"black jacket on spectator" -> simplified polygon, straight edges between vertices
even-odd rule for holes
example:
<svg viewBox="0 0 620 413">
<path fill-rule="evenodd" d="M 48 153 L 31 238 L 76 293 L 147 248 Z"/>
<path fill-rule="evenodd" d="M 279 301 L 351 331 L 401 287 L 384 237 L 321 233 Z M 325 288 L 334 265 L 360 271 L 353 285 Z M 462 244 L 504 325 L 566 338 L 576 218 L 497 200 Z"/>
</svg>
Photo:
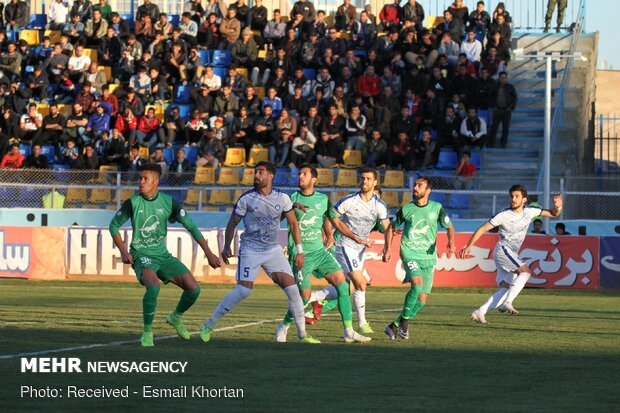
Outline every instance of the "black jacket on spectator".
<svg viewBox="0 0 620 413">
<path fill-rule="evenodd" d="M 182 162 L 179 162 L 179 160 L 175 158 L 170 167 L 170 171 L 173 172 L 178 172 L 179 166 L 180 165 L 183 173 L 191 171 L 191 166 L 189 160 L 188 160 L 184 158 Z"/>
<path fill-rule="evenodd" d="M 34 154 L 30 154 L 26 159 L 24 165 L 25 168 L 46 169 L 48 168 L 48 160 L 46 156 L 44 155 L 34 156 Z"/>
<path fill-rule="evenodd" d="M 514 110 L 516 106 L 518 97 L 516 90 L 513 85 L 507 83 L 504 85 L 497 83 L 493 92 L 493 106 L 502 109 L 507 109 Z M 505 88 L 506 92 L 507 103 L 505 107 L 499 107 L 497 101 L 497 97 L 499 90 L 503 87 Z"/>
</svg>

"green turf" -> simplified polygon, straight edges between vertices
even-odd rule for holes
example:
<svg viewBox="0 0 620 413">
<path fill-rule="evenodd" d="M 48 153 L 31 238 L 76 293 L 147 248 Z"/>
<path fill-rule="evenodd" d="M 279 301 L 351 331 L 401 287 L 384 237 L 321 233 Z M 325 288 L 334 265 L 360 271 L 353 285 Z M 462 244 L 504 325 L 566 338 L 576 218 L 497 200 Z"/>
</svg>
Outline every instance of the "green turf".
<svg viewBox="0 0 620 413">
<path fill-rule="evenodd" d="M 49 354 L 38 357 L 81 357 L 83 365 L 88 361 L 112 361 L 177 360 L 190 362 L 186 374 L 20 374 L 18 358 L 0 359 L 0 412 L 17 411 L 194 411 L 358 411 L 539 412 L 544 411 L 617 412 L 620 401 L 620 297 L 619 293 L 526 290 L 515 304 L 522 312 L 517 317 L 493 313 L 488 316 L 489 325 L 484 327 L 471 323 L 468 314 L 485 300 L 491 290 L 437 289 L 410 329 L 412 340 L 389 342 L 381 331 L 393 319 L 403 299 L 404 288 L 371 288 L 367 295 L 368 319 L 376 332 L 370 344 L 345 345 L 337 310 L 308 331 L 324 343 L 315 347 L 294 342 L 283 344 L 274 343 L 274 328 L 286 309 L 285 294 L 271 286 L 257 287 L 251 297 L 222 321 L 218 328 L 265 320 L 262 324 L 213 333 L 212 342 L 204 344 L 195 333 L 188 342 L 175 337 L 157 341 L 157 337 L 173 335 L 175 331 L 165 323 L 165 316 L 174 307 L 181 291 L 172 285 L 162 288 L 154 329 L 156 340 L 154 349 L 142 349 L 136 342 Z M 0 284 L 0 356 L 4 355 L 138 339 L 141 331 L 141 287 L 132 283 L 40 282 L 2 280 Z M 143 385 L 166 387 L 202 385 L 208 388 L 243 388 L 243 399 L 143 399 L 134 395 L 128 399 L 42 399 L 20 398 L 19 391 L 22 385 L 63 388 L 70 384 L 86 388 L 130 386 L 130 391 L 141 391 Z M 187 327 L 194 332 L 231 286 L 204 285 L 198 302 L 185 317 Z M 296 335 L 291 327 L 289 340 Z"/>
</svg>

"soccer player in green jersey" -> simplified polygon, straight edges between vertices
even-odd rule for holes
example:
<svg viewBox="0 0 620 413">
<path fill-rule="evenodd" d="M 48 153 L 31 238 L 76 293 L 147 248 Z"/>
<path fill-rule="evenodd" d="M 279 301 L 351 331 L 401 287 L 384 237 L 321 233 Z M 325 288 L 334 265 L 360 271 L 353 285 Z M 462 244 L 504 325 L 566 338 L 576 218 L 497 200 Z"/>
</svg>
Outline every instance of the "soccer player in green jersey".
<svg viewBox="0 0 620 413">
<path fill-rule="evenodd" d="M 391 340 L 395 340 L 397 335 L 404 339 L 409 339 L 408 323 L 425 305 L 432 288 L 435 266 L 437 258 L 436 245 L 437 228 L 439 224 L 448 231 L 448 252 L 455 253 L 455 231 L 449 217 L 440 203 L 428 200 L 433 186 L 428 177 L 419 177 L 415 182 L 413 193 L 413 200 L 399 209 L 385 234 L 385 244 L 383 254 L 383 262 L 389 262 L 391 258 L 391 246 L 395 229 L 404 223 L 404 229 L 401 241 L 400 254 L 406 274 L 403 283 L 410 283 L 411 287 L 405 296 L 404 307 L 401 313 L 391 324 L 386 327 L 385 332 Z"/>
<path fill-rule="evenodd" d="M 304 305 L 308 303 L 311 296 L 311 287 L 310 276 L 314 275 L 318 279 L 325 279 L 336 288 L 338 296 L 337 301 L 344 328 L 344 339 L 346 343 L 371 341 L 371 339 L 355 332 L 352 326 L 352 313 L 349 289 L 344 273 L 334 257 L 328 252 L 323 243 L 323 223 L 326 218 L 342 235 L 350 238 L 359 244 L 369 246 L 369 242 L 356 235 L 339 219 L 339 215 L 332 205 L 327 195 L 315 191 L 315 186 L 318 175 L 316 168 L 305 165 L 299 169 L 299 190 L 291 195 L 291 199 L 300 228 L 302 249 L 304 254 L 304 262 L 301 268 L 296 265 L 295 258 L 297 254 L 296 242 L 289 232 L 288 248 L 289 258 Z M 276 341 L 285 343 L 288 328 L 294 322 L 290 310 L 276 329 Z"/>
<path fill-rule="evenodd" d="M 143 299 L 143 313 L 144 329 L 140 342 L 143 348 L 154 346 L 152 326 L 157 304 L 157 299 L 160 289 L 160 280 L 166 283 L 171 282 L 184 290 L 175 310 L 167 316 L 166 321 L 174 327 L 180 337 L 187 340 L 191 337 L 183 322 L 182 316 L 196 301 L 200 293 L 200 286 L 187 267 L 169 252 L 166 247 L 167 223 L 177 221 L 185 227 L 202 248 L 212 269 L 222 266 L 220 260 L 209 248 L 207 242 L 185 210 L 171 196 L 157 191 L 162 168 L 157 164 L 143 164 L 139 170 L 139 193 L 125 201 L 110 223 L 109 230 L 115 244 L 120 250 L 123 263 L 132 265 L 138 280 L 146 289 Z M 129 251 L 120 234 L 120 227 L 130 218 L 133 230 L 131 243 Z"/>
</svg>

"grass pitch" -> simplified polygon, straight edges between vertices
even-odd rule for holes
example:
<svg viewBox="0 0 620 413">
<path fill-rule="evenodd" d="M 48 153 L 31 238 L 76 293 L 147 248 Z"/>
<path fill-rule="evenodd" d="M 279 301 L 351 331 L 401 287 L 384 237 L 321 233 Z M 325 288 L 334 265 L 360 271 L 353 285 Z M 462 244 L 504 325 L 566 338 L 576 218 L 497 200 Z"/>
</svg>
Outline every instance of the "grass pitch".
<svg viewBox="0 0 620 413">
<path fill-rule="evenodd" d="M 436 289 L 417 319 L 410 324 L 411 340 L 390 342 L 381 331 L 394 317 L 406 290 L 401 288 L 370 288 L 367 297 L 368 319 L 376 331 L 370 344 L 345 345 L 337 310 L 324 317 L 317 327 L 309 327 L 310 333 L 324 343 L 316 346 L 295 343 L 294 327 L 289 330 L 289 344 L 274 343 L 274 328 L 286 311 L 286 296 L 274 286 L 258 286 L 250 298 L 221 321 L 218 328 L 235 327 L 214 333 L 211 343 L 203 343 L 196 334 L 187 342 L 175 337 L 160 339 L 152 349 L 140 349 L 142 287 L 126 283 L 0 281 L 0 411 L 195 411 L 356 411 L 439 411 L 478 412 L 574 411 L 617 412 L 620 400 L 620 293 L 525 290 L 515 303 L 522 313 L 514 317 L 494 312 L 488 316 L 489 326 L 478 326 L 469 320 L 469 314 L 487 298 L 491 290 Z M 20 373 L 20 356 L 6 356 L 39 351 L 38 357 L 79 357 L 84 365 L 89 361 L 188 361 L 185 374 L 44 374 Z M 41 398 L 19 397 L 22 386 L 65 388 L 71 384 L 83 388 L 114 388 L 127 386 L 140 393 L 127 398 Z M 243 398 L 141 398 L 142 385 L 166 388 L 201 385 L 209 389 L 243 388 Z M 202 296 L 185 317 L 187 326 L 194 332 L 232 286 L 203 285 Z M 165 323 L 165 315 L 175 306 L 181 290 L 171 285 L 162 288 L 154 328 L 155 338 L 173 335 L 173 329 Z M 54 353 L 46 351 L 69 347 L 78 348 Z"/>
</svg>

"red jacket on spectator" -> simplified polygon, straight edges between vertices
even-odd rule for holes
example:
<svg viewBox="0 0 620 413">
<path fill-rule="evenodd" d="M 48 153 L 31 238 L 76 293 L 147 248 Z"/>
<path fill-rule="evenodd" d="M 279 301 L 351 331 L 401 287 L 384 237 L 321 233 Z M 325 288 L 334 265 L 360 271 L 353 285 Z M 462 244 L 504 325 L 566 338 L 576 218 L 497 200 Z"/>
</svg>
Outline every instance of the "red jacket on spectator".
<svg viewBox="0 0 620 413">
<path fill-rule="evenodd" d="M 154 132 L 158 130 L 160 126 L 160 122 L 158 118 L 154 117 L 150 119 L 145 115 L 140 118 L 137 129 L 146 134 Z"/>
<path fill-rule="evenodd" d="M 385 22 L 390 25 L 395 25 L 397 26 L 400 22 L 400 18 L 401 12 L 399 7 L 395 4 L 386 4 L 382 9 L 379 17 L 381 22 Z"/>
<path fill-rule="evenodd" d="M 135 116 L 130 120 L 123 116 L 118 116 L 115 124 L 115 128 L 119 130 L 123 135 L 131 130 L 133 130 L 137 129 L 138 124 L 138 120 Z"/>
<path fill-rule="evenodd" d="M 374 97 L 379 96 L 380 92 L 380 78 L 376 75 L 372 76 L 368 76 L 365 74 L 360 76 L 358 80 L 358 93 L 364 96 L 368 95 Z"/>
<path fill-rule="evenodd" d="M 20 153 L 14 154 L 8 153 L 4 155 L 0 164 L 0 168 L 19 169 L 23 167 L 24 160 L 24 156 Z"/>
</svg>

